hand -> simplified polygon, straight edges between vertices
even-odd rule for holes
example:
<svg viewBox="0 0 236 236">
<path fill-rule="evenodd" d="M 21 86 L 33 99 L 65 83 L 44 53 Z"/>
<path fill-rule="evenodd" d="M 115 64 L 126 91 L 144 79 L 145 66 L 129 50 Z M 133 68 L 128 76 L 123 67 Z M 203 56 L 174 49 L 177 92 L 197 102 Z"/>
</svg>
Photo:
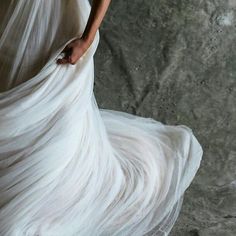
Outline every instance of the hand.
<svg viewBox="0 0 236 236">
<path fill-rule="evenodd" d="M 88 49 L 92 42 L 91 40 L 89 41 L 82 37 L 80 38 L 75 39 L 72 41 L 63 49 L 62 53 L 64 53 L 65 54 L 63 58 L 58 59 L 57 62 L 59 64 L 69 64 L 67 63 L 74 65 L 85 52 Z"/>
</svg>

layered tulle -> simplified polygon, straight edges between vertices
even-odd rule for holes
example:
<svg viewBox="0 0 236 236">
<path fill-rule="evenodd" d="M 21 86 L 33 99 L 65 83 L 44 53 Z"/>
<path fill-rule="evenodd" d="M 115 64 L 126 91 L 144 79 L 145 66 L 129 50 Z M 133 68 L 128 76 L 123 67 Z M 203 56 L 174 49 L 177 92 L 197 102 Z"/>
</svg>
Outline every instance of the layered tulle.
<svg viewBox="0 0 236 236">
<path fill-rule="evenodd" d="M 15 0 L 10 3 L 5 1 L 1 4 L 6 4 L 1 31 L 0 46 L 0 80 L 1 84 L 0 103 L 0 235 L 9 236 L 141 236 L 155 228 L 151 235 L 168 235 L 176 220 L 180 211 L 185 190 L 188 188 L 199 168 L 203 152 L 202 148 L 190 128 L 184 125 L 173 126 L 167 125 L 150 118 L 144 118 L 118 111 L 98 108 L 93 92 L 94 76 L 94 66 L 93 57 L 99 42 L 99 31 L 92 44 L 76 65 L 57 65 L 56 61 L 65 45 L 83 32 L 90 12 L 90 6 L 88 0 L 39 0 L 35 1 Z"/>
</svg>

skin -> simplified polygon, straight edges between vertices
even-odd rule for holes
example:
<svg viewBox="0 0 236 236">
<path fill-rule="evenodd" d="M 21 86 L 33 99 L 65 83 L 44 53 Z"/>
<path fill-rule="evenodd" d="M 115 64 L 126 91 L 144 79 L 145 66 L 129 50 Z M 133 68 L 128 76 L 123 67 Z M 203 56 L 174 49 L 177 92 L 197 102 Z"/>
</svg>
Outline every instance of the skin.
<svg viewBox="0 0 236 236">
<path fill-rule="evenodd" d="M 62 58 L 57 60 L 58 65 L 59 64 L 72 64 L 72 65 L 76 64 L 80 57 L 82 56 L 92 43 L 96 34 L 96 32 L 100 26 L 103 19 L 107 10 L 109 5 L 110 5 L 111 0 L 93 0 L 89 17 L 84 31 L 81 37 L 76 39 L 71 42 L 64 48 L 62 52 L 66 55 Z"/>
</svg>

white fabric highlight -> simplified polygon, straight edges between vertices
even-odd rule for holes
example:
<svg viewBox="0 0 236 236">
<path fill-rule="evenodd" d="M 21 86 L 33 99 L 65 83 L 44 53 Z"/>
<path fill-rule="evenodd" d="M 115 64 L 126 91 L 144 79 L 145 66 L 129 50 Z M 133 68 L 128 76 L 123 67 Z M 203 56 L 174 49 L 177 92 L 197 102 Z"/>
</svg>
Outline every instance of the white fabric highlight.
<svg viewBox="0 0 236 236">
<path fill-rule="evenodd" d="M 97 32 L 95 39 L 90 47 L 76 65 L 57 65 L 56 61 L 65 45 L 83 32 L 91 9 L 88 0 L 5 0 L 0 3 L 1 8 L 0 55 L 0 194 L 0 235 L 7 236 L 141 236 L 158 226 L 153 235 L 161 236 L 168 235 L 180 212 L 184 194 L 196 174 L 201 162 L 203 151 L 201 146 L 190 128 L 184 125 L 173 126 L 167 125 L 150 118 L 143 118 L 123 112 L 98 108 L 93 92 L 94 74 L 94 64 L 93 57 L 99 42 L 99 32 Z"/>
</svg>

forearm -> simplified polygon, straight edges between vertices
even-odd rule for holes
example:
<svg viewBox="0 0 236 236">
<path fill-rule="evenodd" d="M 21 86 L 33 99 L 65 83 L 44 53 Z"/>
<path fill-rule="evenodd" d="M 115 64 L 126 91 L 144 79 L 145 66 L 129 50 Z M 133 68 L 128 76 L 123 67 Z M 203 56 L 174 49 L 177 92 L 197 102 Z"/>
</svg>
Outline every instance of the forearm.
<svg viewBox="0 0 236 236">
<path fill-rule="evenodd" d="M 110 3 L 112 1 L 110 0 L 93 0 L 92 2 L 91 11 L 84 31 L 82 37 L 83 38 L 86 40 L 91 42 L 94 39 L 96 32 L 100 26 L 103 19 Z"/>
</svg>

